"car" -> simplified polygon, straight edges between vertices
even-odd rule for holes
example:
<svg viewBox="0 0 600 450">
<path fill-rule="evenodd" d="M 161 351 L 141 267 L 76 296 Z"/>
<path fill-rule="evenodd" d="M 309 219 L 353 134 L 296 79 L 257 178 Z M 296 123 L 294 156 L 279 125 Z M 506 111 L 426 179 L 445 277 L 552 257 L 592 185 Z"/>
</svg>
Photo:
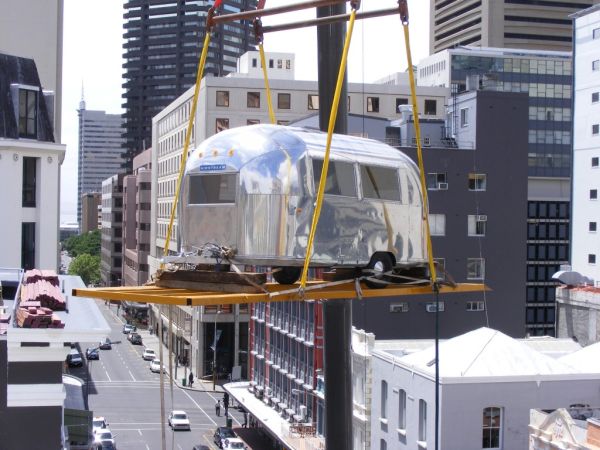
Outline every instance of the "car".
<svg viewBox="0 0 600 450">
<path fill-rule="evenodd" d="M 112 344 L 111 340 L 107 337 L 99 343 L 99 348 L 102 350 L 109 350 L 112 348 Z"/>
<path fill-rule="evenodd" d="M 228 438 L 223 441 L 223 445 L 222 449 L 225 450 L 243 450 L 247 449 L 246 445 L 245 444 L 241 439 L 237 438 Z"/>
<path fill-rule="evenodd" d="M 174 430 L 191 430 L 190 423 L 189 419 L 186 412 L 181 410 L 174 410 L 169 414 L 168 419 L 168 423 L 170 427 Z"/>
<path fill-rule="evenodd" d="M 195 445 L 192 450 L 209 450 L 211 449 L 207 446 L 202 444 L 197 444 L 199 445 Z"/>
<path fill-rule="evenodd" d="M 142 339 L 141 335 L 135 332 L 130 332 L 127 338 L 132 344 L 137 345 L 142 345 Z"/>
<path fill-rule="evenodd" d="M 103 430 L 108 428 L 108 424 L 103 416 L 94 416 L 93 419 L 92 423 L 93 427 L 93 434 L 96 435 L 96 433 Z"/>
<path fill-rule="evenodd" d="M 98 360 L 99 358 L 99 350 L 96 346 L 95 348 L 87 348 L 86 351 L 86 358 L 89 360 Z"/>
<path fill-rule="evenodd" d="M 137 329 L 134 325 L 128 324 L 124 324 L 123 328 L 122 330 L 123 334 L 129 334 L 129 333 L 137 331 Z"/>
<path fill-rule="evenodd" d="M 141 357 L 145 360 L 153 361 L 156 357 L 156 352 L 152 349 L 150 349 L 146 348 L 143 353 Z"/>
<path fill-rule="evenodd" d="M 159 373 L 161 370 L 161 366 L 163 372 L 166 372 L 166 370 L 165 366 L 161 364 L 159 359 L 156 358 L 151 362 L 150 367 L 150 371 L 155 373 Z"/>
<path fill-rule="evenodd" d="M 214 443 L 220 448 L 223 448 L 223 443 L 226 439 L 235 438 L 237 437 L 232 428 L 228 427 L 218 427 L 215 431 L 213 438 Z"/>
<path fill-rule="evenodd" d="M 100 443 L 102 449 L 107 448 L 116 448 L 115 439 L 114 441 L 115 436 L 112 433 L 110 429 L 105 428 L 98 431 L 94 436 L 94 446 L 95 444 L 97 449 Z"/>
<path fill-rule="evenodd" d="M 83 364 L 83 360 L 82 356 L 77 349 L 72 349 L 68 355 L 67 356 L 66 361 L 69 367 L 81 367 Z"/>
</svg>

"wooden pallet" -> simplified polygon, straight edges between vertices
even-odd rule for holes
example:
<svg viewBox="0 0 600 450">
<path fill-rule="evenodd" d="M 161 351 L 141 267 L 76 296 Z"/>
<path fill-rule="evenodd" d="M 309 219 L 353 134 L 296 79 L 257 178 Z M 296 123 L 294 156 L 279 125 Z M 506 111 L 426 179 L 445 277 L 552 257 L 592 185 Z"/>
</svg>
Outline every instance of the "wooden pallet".
<svg viewBox="0 0 600 450">
<path fill-rule="evenodd" d="M 207 291 L 229 293 L 260 293 L 264 291 L 256 286 L 263 286 L 266 282 L 266 274 L 262 273 L 252 273 L 244 272 L 240 274 L 228 271 L 215 271 L 213 266 L 203 265 L 197 270 L 158 271 L 155 278 L 155 285 L 159 287 L 166 288 L 186 289 L 200 291 Z M 229 266 L 220 266 L 221 269 L 229 269 Z"/>
</svg>

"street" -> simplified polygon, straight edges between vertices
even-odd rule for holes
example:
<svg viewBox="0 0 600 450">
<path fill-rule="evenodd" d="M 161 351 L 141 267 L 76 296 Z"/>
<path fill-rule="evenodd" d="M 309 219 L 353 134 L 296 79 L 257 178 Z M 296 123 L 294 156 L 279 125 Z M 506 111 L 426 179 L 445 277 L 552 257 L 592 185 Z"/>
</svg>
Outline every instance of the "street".
<svg viewBox="0 0 600 450">
<path fill-rule="evenodd" d="M 70 368 L 69 372 L 89 382 L 89 408 L 95 416 L 104 416 L 115 437 L 117 448 L 121 450 L 161 450 L 160 395 L 160 375 L 149 370 L 150 362 L 142 360 L 141 356 L 146 344 L 150 348 L 154 348 L 158 355 L 158 339 L 144 330 L 139 330 L 145 345 L 132 345 L 127 339 L 127 335 L 122 333 L 123 319 L 116 315 L 116 306 L 107 307 L 103 302 L 98 302 L 98 306 L 104 315 L 112 330 L 109 337 L 113 343 L 112 350 L 99 350 L 100 356 L 99 360 L 84 361 L 83 368 Z M 172 392 L 170 387 L 169 378 L 165 373 L 165 416 L 167 449 L 191 450 L 194 445 L 203 444 L 216 449 L 212 437 L 217 426 L 225 426 L 226 422 L 222 409 L 220 418 L 215 415 L 215 404 L 218 399 L 222 399 L 222 393 L 203 392 L 199 390 L 205 387 L 199 382 L 194 382 L 194 389 L 182 388 L 174 384 Z M 166 421 L 170 410 L 183 410 L 187 412 L 191 425 L 191 431 L 182 431 L 172 432 Z M 230 408 L 234 427 L 239 427 L 243 421 L 242 413 Z M 81 343 L 81 350 L 84 355 L 87 347 L 97 347 L 99 343 Z M 169 369 L 166 350 L 164 354 L 165 366 Z M 180 367 L 178 377 L 184 377 Z"/>
</svg>

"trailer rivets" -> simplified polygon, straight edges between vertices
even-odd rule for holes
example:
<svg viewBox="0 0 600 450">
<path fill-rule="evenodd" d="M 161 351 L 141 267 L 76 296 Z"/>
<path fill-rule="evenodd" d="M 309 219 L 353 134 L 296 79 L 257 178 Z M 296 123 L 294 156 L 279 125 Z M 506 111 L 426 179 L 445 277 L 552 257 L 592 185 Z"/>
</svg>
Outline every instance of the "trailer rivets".
<svg viewBox="0 0 600 450">
<path fill-rule="evenodd" d="M 232 157 L 234 154 L 234 150 L 232 147 L 228 152 L 228 156 Z"/>
</svg>

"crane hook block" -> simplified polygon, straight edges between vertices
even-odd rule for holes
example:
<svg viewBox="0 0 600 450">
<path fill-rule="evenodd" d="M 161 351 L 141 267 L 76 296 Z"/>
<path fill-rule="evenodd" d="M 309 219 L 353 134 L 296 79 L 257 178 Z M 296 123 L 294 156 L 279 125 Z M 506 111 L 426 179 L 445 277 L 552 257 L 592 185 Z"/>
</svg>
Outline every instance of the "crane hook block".
<svg viewBox="0 0 600 450">
<path fill-rule="evenodd" d="M 361 8 L 360 7 L 361 0 L 351 0 L 350 3 L 351 9 L 355 11 L 357 11 Z"/>
<path fill-rule="evenodd" d="M 403 25 L 408 25 L 409 21 L 408 7 L 407 0 L 399 0 L 398 2 L 401 21 Z"/>
<path fill-rule="evenodd" d="M 259 45 L 263 43 L 263 38 L 264 40 L 262 21 L 258 18 L 256 18 L 253 22 L 253 26 L 256 44 L 257 45 Z"/>
</svg>

